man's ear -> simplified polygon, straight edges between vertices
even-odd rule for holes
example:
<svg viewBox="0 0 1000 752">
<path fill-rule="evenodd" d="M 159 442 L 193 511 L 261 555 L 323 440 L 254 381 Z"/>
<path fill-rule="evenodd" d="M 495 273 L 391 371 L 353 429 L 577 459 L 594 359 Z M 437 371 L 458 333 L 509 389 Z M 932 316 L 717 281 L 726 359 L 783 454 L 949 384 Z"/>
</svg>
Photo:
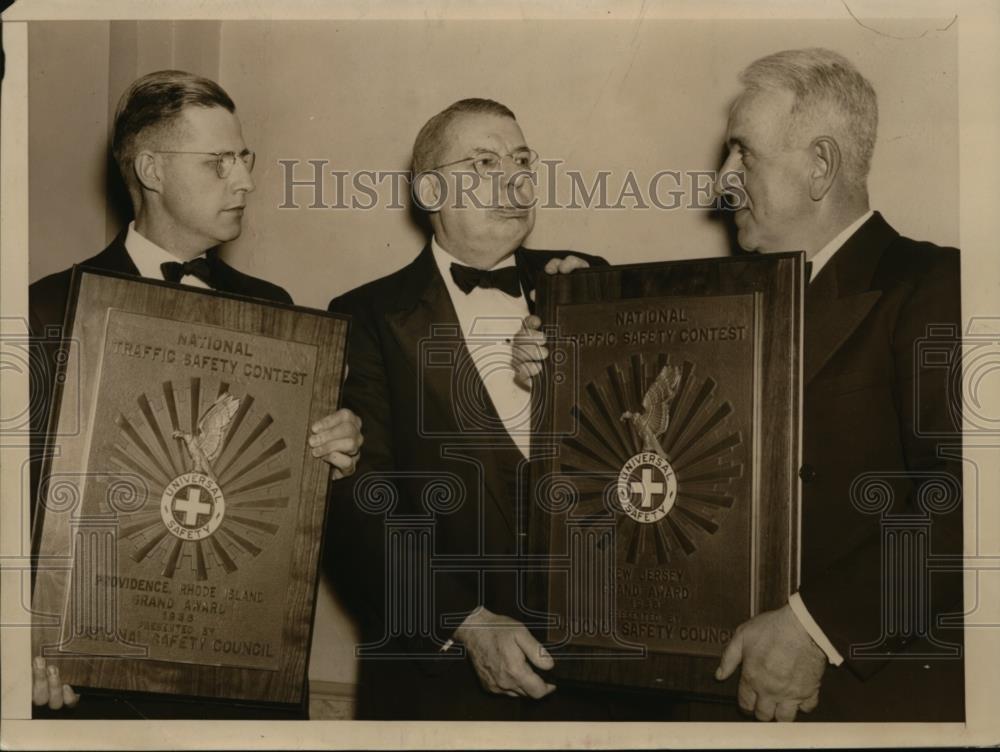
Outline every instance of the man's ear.
<svg viewBox="0 0 1000 752">
<path fill-rule="evenodd" d="M 841 152 L 836 140 L 828 136 L 819 136 L 810 144 L 811 160 L 812 158 L 809 182 L 810 198 L 814 201 L 822 200 L 832 186 L 841 168 Z"/>
<path fill-rule="evenodd" d="M 414 195 L 421 207 L 428 212 L 437 212 L 442 208 L 447 192 L 447 186 L 443 175 L 435 171 L 426 171 L 415 175 Z"/>
<path fill-rule="evenodd" d="M 148 151 L 142 151 L 137 154 L 133 162 L 133 169 L 136 177 L 143 189 L 158 193 L 162 191 L 162 176 L 159 164 L 152 153 Z"/>
</svg>

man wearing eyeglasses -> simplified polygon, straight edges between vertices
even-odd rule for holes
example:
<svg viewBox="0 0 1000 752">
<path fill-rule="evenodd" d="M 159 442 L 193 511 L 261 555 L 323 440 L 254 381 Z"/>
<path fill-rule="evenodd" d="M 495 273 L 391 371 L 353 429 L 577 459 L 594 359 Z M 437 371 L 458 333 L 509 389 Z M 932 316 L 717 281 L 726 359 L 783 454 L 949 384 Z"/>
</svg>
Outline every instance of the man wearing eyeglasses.
<svg viewBox="0 0 1000 752">
<path fill-rule="evenodd" d="M 234 269 L 218 256 L 218 246 L 239 237 L 248 194 L 253 190 L 254 153 L 246 147 L 232 99 L 213 81 L 181 71 L 167 70 L 151 73 L 136 80 L 122 96 L 115 116 L 112 150 L 130 195 L 135 218 L 103 252 L 82 262 L 82 266 L 285 303 L 293 301 L 283 288 Z M 240 717 L 307 718 L 307 699 L 299 706 L 275 710 L 242 708 L 232 704 L 206 702 L 186 703 L 165 698 L 149 701 L 87 695 L 73 716 L 79 718 L 229 718 Z M 72 271 L 65 270 L 33 283 L 28 291 L 34 373 L 54 374 L 59 339 L 51 333 L 62 328 Z M 352 474 L 361 442 L 360 421 L 345 408 L 312 425 L 311 453 L 332 465 L 334 479 Z M 59 710 L 65 705 L 75 705 L 78 696 L 59 679 L 58 669 L 36 656 L 34 663 L 34 702 L 37 707 Z M 34 503 L 52 385 L 49 381 L 32 379 L 32 498 Z M 32 524 L 37 516 L 32 506 Z"/>
<path fill-rule="evenodd" d="M 356 716 L 363 719 L 609 720 L 606 698 L 586 696 L 545 678 L 554 661 L 525 624 L 538 624 L 525 606 L 527 489 L 525 479 L 530 437 L 530 389 L 514 383 L 510 342 L 532 305 L 534 279 L 545 270 L 556 272 L 607 262 L 589 255 L 525 249 L 522 244 L 534 226 L 535 152 L 529 148 L 513 113 L 502 104 L 486 99 L 465 99 L 450 106 L 424 124 L 414 144 L 412 193 L 426 213 L 433 235 L 419 256 L 406 267 L 333 300 L 330 308 L 353 316 L 345 403 L 365 421 L 365 451 L 356 475 L 333 489 L 327 549 L 338 590 L 359 613 L 362 630 Z"/>
</svg>

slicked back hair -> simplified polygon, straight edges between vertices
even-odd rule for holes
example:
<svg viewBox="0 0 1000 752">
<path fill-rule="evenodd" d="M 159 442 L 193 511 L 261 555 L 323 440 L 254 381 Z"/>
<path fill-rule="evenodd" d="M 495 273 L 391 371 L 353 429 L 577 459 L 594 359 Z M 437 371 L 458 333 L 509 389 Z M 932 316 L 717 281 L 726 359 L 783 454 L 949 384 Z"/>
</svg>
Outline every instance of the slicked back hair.
<svg viewBox="0 0 1000 752">
<path fill-rule="evenodd" d="M 854 188 L 864 188 L 869 171 L 876 138 L 878 119 L 877 97 L 872 86 L 844 56 L 823 47 L 782 51 L 759 59 L 749 65 L 740 76 L 740 81 L 748 91 L 782 89 L 792 92 L 794 98 L 787 136 L 792 137 L 808 128 L 815 135 L 820 135 L 820 130 L 835 138 L 841 150 L 844 177 Z"/>
<path fill-rule="evenodd" d="M 129 191 L 134 194 L 138 189 L 133 172 L 133 162 L 139 150 L 138 143 L 147 136 L 159 136 L 175 126 L 183 110 L 188 107 L 220 107 L 235 113 L 235 104 L 221 86 L 207 78 L 179 70 L 161 70 L 143 76 L 133 82 L 120 98 L 116 112 L 112 140 L 112 153 Z"/>
<path fill-rule="evenodd" d="M 514 113 L 506 106 L 491 99 L 475 98 L 467 98 L 456 102 L 434 116 L 421 128 L 414 143 L 412 159 L 412 169 L 415 176 L 438 166 L 445 147 L 448 127 L 457 117 L 468 114 L 490 114 L 516 120 Z"/>
</svg>

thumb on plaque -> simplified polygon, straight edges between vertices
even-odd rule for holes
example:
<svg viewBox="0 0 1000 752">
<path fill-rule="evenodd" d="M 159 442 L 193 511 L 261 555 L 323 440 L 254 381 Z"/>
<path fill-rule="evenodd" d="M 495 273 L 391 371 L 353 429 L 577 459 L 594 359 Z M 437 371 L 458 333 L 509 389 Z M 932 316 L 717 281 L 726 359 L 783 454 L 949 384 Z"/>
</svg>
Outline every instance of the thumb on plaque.
<svg viewBox="0 0 1000 752">
<path fill-rule="evenodd" d="M 731 676 L 736 669 L 740 664 L 742 660 L 743 637 L 742 630 L 738 629 L 729 642 L 724 650 L 720 663 L 715 673 L 715 678 L 721 682 Z"/>
</svg>

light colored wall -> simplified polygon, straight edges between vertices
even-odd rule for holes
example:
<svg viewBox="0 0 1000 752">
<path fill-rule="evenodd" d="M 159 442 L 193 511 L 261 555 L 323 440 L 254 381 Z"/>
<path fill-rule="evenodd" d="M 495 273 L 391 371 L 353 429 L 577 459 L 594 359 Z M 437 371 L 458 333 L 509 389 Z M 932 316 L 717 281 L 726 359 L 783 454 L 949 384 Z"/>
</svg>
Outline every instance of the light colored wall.
<svg viewBox="0 0 1000 752">
<path fill-rule="evenodd" d="M 279 159 L 304 160 L 326 158 L 335 169 L 406 169 L 413 135 L 429 116 L 461 96 L 491 96 L 513 107 L 531 144 L 546 158 L 558 158 L 592 178 L 596 170 L 613 169 L 612 195 L 629 167 L 648 177 L 658 169 L 709 169 L 718 165 L 726 108 L 736 91 L 735 72 L 759 55 L 790 46 L 825 45 L 845 53 L 873 81 L 880 98 L 880 132 L 870 184 L 873 203 L 906 234 L 957 246 L 958 212 L 956 41 L 954 30 L 903 40 L 874 34 L 849 21 L 784 22 L 648 20 L 639 26 L 629 22 L 336 22 L 54 22 L 30 24 L 30 199 L 31 276 L 32 280 L 94 254 L 127 218 L 119 205 L 107 206 L 107 128 L 120 92 L 136 75 L 173 65 L 218 78 L 236 99 L 247 139 L 258 152 L 257 187 L 243 236 L 226 250 L 227 258 L 240 268 L 283 284 L 299 303 L 323 307 L 332 296 L 407 262 L 424 241 L 405 211 L 281 210 L 284 188 Z M 726 254 L 726 238 L 721 228 L 701 211 L 560 210 L 541 210 L 529 245 L 594 251 L 620 262 Z M 878 27 L 899 37 L 915 37 L 927 24 L 883 20 Z"/>
<path fill-rule="evenodd" d="M 109 125 L 108 140 L 110 145 L 110 130 L 120 96 L 135 79 L 150 72 L 165 69 L 180 69 L 217 80 L 219 73 L 220 21 L 116 21 L 110 23 L 110 47 L 108 79 L 107 121 Z M 127 192 L 117 173 L 117 167 L 111 164 L 112 179 L 108 181 L 108 201 L 104 241 L 109 242 L 131 218 L 131 206 Z"/>
<path fill-rule="evenodd" d="M 32 281 L 90 257 L 100 251 L 130 218 L 130 206 L 109 154 L 110 128 L 119 97 L 134 78 L 158 69 L 179 68 L 217 79 L 219 75 L 219 47 L 220 21 L 95 21 L 91 22 L 39 22 L 29 24 L 29 274 Z"/>
<path fill-rule="evenodd" d="M 709 169 L 719 166 L 727 108 L 738 87 L 735 74 L 756 57 L 787 47 L 828 46 L 850 57 L 873 83 L 880 97 L 881 124 L 871 180 L 872 203 L 906 234 L 950 245 L 958 244 L 956 29 L 904 41 L 874 34 L 851 21 L 780 22 L 648 20 L 639 26 L 629 22 L 551 21 L 509 22 L 222 22 L 220 80 L 238 104 L 247 140 L 258 152 L 257 187 L 243 236 L 228 249 L 230 261 L 284 285 L 302 305 L 325 306 L 331 297 L 403 265 L 418 253 L 424 239 L 405 211 L 305 209 L 310 191 L 298 191 L 300 210 L 280 209 L 285 187 L 278 159 L 301 159 L 298 179 L 312 175 L 306 159 L 328 159 L 327 169 L 405 169 L 415 133 L 429 117 L 458 98 L 486 95 L 512 107 L 530 143 L 546 158 L 558 158 L 592 178 L 598 169 L 614 170 L 612 202 L 629 168 L 648 178 L 659 169 Z M 703 211 L 540 210 L 530 246 L 599 252 L 615 263 L 727 254 L 726 232 Z M 928 24 L 886 21 L 878 28 L 900 37 L 917 36 Z M 334 203 L 333 178 L 326 181 L 325 203 Z"/>
<path fill-rule="evenodd" d="M 107 22 L 55 22 L 28 25 L 29 61 L 29 243 L 29 273 L 32 281 L 94 254 L 103 247 L 105 232 L 109 26 Z"/>
</svg>

